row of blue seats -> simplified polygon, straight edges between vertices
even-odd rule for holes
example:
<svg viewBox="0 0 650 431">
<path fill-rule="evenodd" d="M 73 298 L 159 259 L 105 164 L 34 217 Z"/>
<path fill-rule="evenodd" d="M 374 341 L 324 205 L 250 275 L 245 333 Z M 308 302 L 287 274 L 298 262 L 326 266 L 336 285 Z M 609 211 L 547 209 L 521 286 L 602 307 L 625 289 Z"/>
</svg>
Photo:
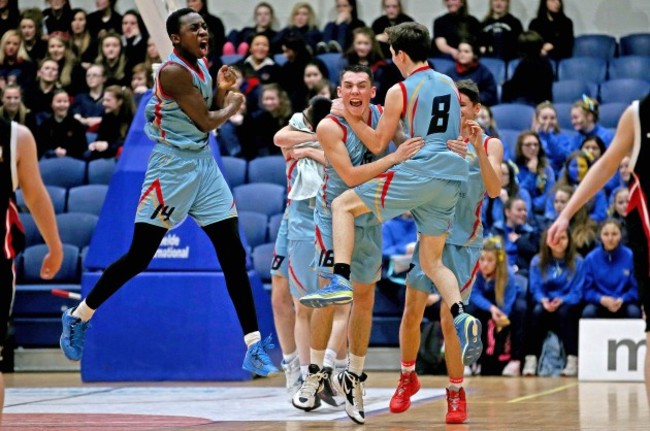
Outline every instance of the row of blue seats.
<svg viewBox="0 0 650 431">
<path fill-rule="evenodd" d="M 98 184 L 92 184 L 73 187 L 69 189 L 59 186 L 47 185 L 46 189 L 53 204 L 55 213 L 60 214 L 65 212 L 86 213 L 99 216 L 108 189 L 108 185 Z M 29 211 L 25 203 L 23 193 L 20 188 L 16 193 L 16 202 L 20 212 L 27 212 Z"/>
<path fill-rule="evenodd" d="M 81 249 L 89 246 L 95 228 L 98 220 L 98 216 L 93 214 L 77 212 L 68 212 L 56 214 L 56 222 L 60 238 L 62 243 L 73 245 Z M 28 213 L 20 213 L 19 218 L 25 230 L 26 242 L 26 247 L 45 243 L 37 227 L 32 215 Z"/>
<path fill-rule="evenodd" d="M 116 161 L 114 158 L 106 159 L 99 159 L 88 162 L 68 157 L 61 158 L 41 159 L 39 162 L 39 169 L 43 180 L 46 185 L 62 187 L 67 189 L 87 184 L 101 184 L 108 185 L 116 166 Z"/>
<path fill-rule="evenodd" d="M 282 156 L 266 156 L 256 158 L 248 162 L 243 159 L 227 156 L 221 157 L 223 171 L 224 175 L 230 186 L 232 188 L 248 183 L 268 183 L 280 185 L 286 188 L 287 183 L 286 172 L 286 162 Z"/>
<path fill-rule="evenodd" d="M 510 104 L 499 104 L 491 107 L 494 119 L 499 130 L 508 129 L 523 131 L 531 128 L 535 112 L 534 107 L 524 104 L 512 103 Z M 603 127 L 610 128 L 615 128 L 621 115 L 628 105 L 628 103 L 608 103 L 599 106 L 599 122 Z M 572 103 L 555 103 L 554 106 L 557 112 L 559 128 L 571 131 L 573 128 L 571 121 L 571 114 Z M 643 95 L 639 95 L 638 97 L 643 97 Z"/>
</svg>

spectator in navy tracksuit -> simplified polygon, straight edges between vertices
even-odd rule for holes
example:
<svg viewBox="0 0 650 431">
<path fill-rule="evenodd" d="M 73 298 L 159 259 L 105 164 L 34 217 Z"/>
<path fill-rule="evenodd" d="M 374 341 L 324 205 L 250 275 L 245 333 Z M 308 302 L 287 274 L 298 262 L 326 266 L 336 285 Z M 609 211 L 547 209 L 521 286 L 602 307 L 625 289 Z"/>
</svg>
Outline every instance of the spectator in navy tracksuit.
<svg viewBox="0 0 650 431">
<path fill-rule="evenodd" d="M 563 233 L 557 245 L 551 247 L 546 244 L 547 231 L 544 231 L 540 244 L 540 253 L 531 261 L 529 280 L 529 289 L 531 297 L 529 324 L 526 340 L 526 358 L 523 375 L 534 375 L 537 359 L 541 353 L 543 344 L 548 331 L 553 330 L 563 344 L 568 357 L 567 367 L 561 372 L 565 375 L 577 375 L 579 305 L 582 299 L 582 293 L 585 277 L 584 261 L 576 252 L 570 232 Z"/>
<path fill-rule="evenodd" d="M 555 174 L 547 158 L 539 136 L 532 129 L 521 133 L 518 137 L 515 152 L 515 162 L 519 170 L 517 176 L 521 188 L 527 190 L 532 198 L 533 210 L 536 214 L 543 214 L 547 198 L 555 183 Z"/>
<path fill-rule="evenodd" d="M 586 304 L 581 317 L 588 318 L 606 318 L 610 317 L 623 318 L 641 318 L 641 312 L 638 302 L 638 288 L 634 273 L 633 254 L 630 249 L 620 244 L 622 235 L 620 223 L 614 219 L 608 219 L 601 227 L 600 236 L 602 244 L 587 255 L 585 259 L 585 274 L 584 299 Z"/>
<path fill-rule="evenodd" d="M 479 363 L 483 360 L 486 354 L 490 354 L 490 348 L 494 349 L 494 336 L 489 329 L 492 324 L 499 331 L 505 328 L 509 328 L 510 348 L 503 352 L 510 355 L 510 361 L 503 370 L 503 375 L 510 376 L 520 376 L 521 364 L 523 357 L 523 331 L 526 308 L 525 298 L 519 296 L 519 288 L 516 283 L 514 273 L 508 265 L 502 237 L 493 236 L 484 240 L 483 247 L 479 261 L 479 270 L 472 288 L 468 307 L 468 311 L 481 321 L 484 329 L 481 334 L 484 347 L 484 351 Z"/>
<path fill-rule="evenodd" d="M 462 40 L 458 46 L 458 55 L 456 59 L 455 66 L 451 69 L 445 72 L 449 76 L 455 81 L 469 79 L 476 83 L 480 92 L 479 96 L 481 104 L 489 106 L 497 104 L 497 85 L 494 77 L 489 69 L 484 65 L 479 62 L 478 50 L 470 41 Z"/>
<path fill-rule="evenodd" d="M 523 275 L 527 275 L 532 257 L 538 252 L 539 246 L 539 235 L 536 229 L 527 223 L 528 217 L 525 201 L 520 197 L 516 196 L 509 199 L 505 204 L 505 222 L 495 222 L 491 230 L 491 235 L 498 235 L 504 238 L 505 249 L 510 266 L 512 266 L 514 271 Z"/>
<path fill-rule="evenodd" d="M 572 105 L 571 114 L 571 122 L 574 129 L 577 133 L 573 138 L 572 143 L 572 150 L 578 150 L 586 138 L 594 135 L 600 137 L 608 148 L 614 136 L 613 132 L 598 123 L 599 117 L 599 106 L 596 100 L 583 95 L 582 99 L 577 101 Z"/>
</svg>

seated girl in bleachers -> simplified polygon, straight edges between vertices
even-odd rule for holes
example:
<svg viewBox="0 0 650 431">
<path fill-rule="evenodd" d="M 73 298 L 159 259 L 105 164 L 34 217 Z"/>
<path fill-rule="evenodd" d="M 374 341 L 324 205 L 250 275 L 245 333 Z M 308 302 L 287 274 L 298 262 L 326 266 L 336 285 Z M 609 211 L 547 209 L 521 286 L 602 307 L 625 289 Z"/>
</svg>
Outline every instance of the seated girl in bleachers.
<svg viewBox="0 0 650 431">
<path fill-rule="evenodd" d="M 254 36 L 250 43 L 249 54 L 247 57 L 237 62 L 235 66 L 242 72 L 243 81 L 240 90 L 247 95 L 247 110 L 254 111 L 259 108 L 257 101 L 261 85 L 277 82 L 279 71 L 279 67 L 272 58 L 271 53 L 270 42 L 267 36 L 261 34 Z"/>
<path fill-rule="evenodd" d="M 555 183 L 555 175 L 549 163 L 539 137 L 536 132 L 528 130 L 520 134 L 518 138 L 515 153 L 515 162 L 519 170 L 517 177 L 518 177 L 520 187 L 528 191 L 532 199 L 534 212 L 540 214 L 544 212 L 547 196 Z"/>
<path fill-rule="evenodd" d="M 517 274 L 527 275 L 532 257 L 539 251 L 539 234 L 536 228 L 535 228 L 528 223 L 528 214 L 525 202 L 521 197 L 511 197 L 504 205 L 505 219 L 503 222 L 495 222 L 491 229 L 491 235 L 498 235 L 504 238 L 504 248 L 506 252 L 509 264 Z"/>
<path fill-rule="evenodd" d="M 23 100 L 25 104 L 33 113 L 35 117 L 37 127 L 47 116 L 51 115 L 51 103 L 53 92 L 56 88 L 60 88 L 59 79 L 59 65 L 54 59 L 46 58 L 41 63 L 37 72 L 37 79 L 36 84 L 24 90 L 23 96 Z"/>
<path fill-rule="evenodd" d="M 531 262 L 529 281 L 529 289 L 531 297 L 531 311 L 529 315 L 529 324 L 526 339 L 526 354 L 523 375 L 535 375 L 539 356 L 548 331 L 553 330 L 558 336 L 567 354 L 567 363 L 561 374 L 567 376 L 576 376 L 578 360 L 578 323 L 580 315 L 580 306 L 585 276 L 584 261 L 576 252 L 569 232 L 563 233 L 557 246 L 549 247 L 546 242 L 547 231 L 543 232 L 540 244 L 540 252 Z"/>
<path fill-rule="evenodd" d="M 52 101 L 52 116 L 43 121 L 35 135 L 37 144 L 38 156 L 47 158 L 66 157 L 70 157 L 78 159 L 82 159 L 88 144 L 86 140 L 85 127 L 70 114 L 70 95 L 65 89 L 55 89 Z"/>
<path fill-rule="evenodd" d="M 34 133 L 36 132 L 36 122 L 35 117 L 29 108 L 26 107 L 22 101 L 22 91 L 21 87 L 15 84 L 9 84 L 3 89 L 0 110 L 0 117 L 1 117 L 9 121 L 14 121 L 27 127 Z"/>
<path fill-rule="evenodd" d="M 486 196 L 482 206 L 482 220 L 486 231 L 490 230 L 494 223 L 504 221 L 504 205 L 511 197 L 519 197 L 524 200 L 528 214 L 532 214 L 532 202 L 528 191 L 519 187 L 517 176 L 518 169 L 514 162 L 508 161 L 504 161 L 501 165 L 501 170 L 502 174 L 501 179 L 501 192 L 499 197 L 493 199 Z"/>
<path fill-rule="evenodd" d="M 466 79 L 470 79 L 478 85 L 480 92 L 480 100 L 482 105 L 492 106 L 498 102 L 497 97 L 497 85 L 494 77 L 489 69 L 479 61 L 479 51 L 474 45 L 474 41 L 465 40 L 461 40 L 457 49 L 458 54 L 455 60 L 455 66 L 451 69 L 444 72 L 455 81 Z"/>
<path fill-rule="evenodd" d="M 344 52 L 348 50 L 352 43 L 354 30 L 366 26 L 365 22 L 359 19 L 357 9 L 356 0 L 336 0 L 336 18 L 325 25 L 323 33 L 323 41 L 317 45 L 317 51 L 330 52 Z"/>
<path fill-rule="evenodd" d="M 59 82 L 61 86 L 65 88 L 70 94 L 75 95 L 80 92 L 85 91 L 85 81 L 83 78 L 86 70 L 79 64 L 77 57 L 72 47 L 69 37 L 66 33 L 52 33 L 48 39 L 48 57 L 56 61 L 59 66 Z"/>
<path fill-rule="evenodd" d="M 132 68 L 131 81 L 130 85 L 133 97 L 133 102 L 136 110 L 144 93 L 153 87 L 153 78 L 147 69 L 145 63 L 139 63 Z"/>
<path fill-rule="evenodd" d="M 244 56 L 248 53 L 250 41 L 255 34 L 264 34 L 269 40 L 273 40 L 277 32 L 271 28 L 275 19 L 273 6 L 266 2 L 259 2 L 254 9 L 254 27 L 244 27 L 241 31 L 233 30 L 228 34 L 227 41 L 223 47 L 223 54 L 226 55 L 238 54 Z"/>
<path fill-rule="evenodd" d="M 133 105 L 131 92 L 129 88 L 122 86 L 113 85 L 106 88 L 103 100 L 104 111 L 97 135 L 96 140 L 90 143 L 84 157 L 88 160 L 103 158 L 119 157 L 124 141 L 133 118 L 135 109 Z"/>
<path fill-rule="evenodd" d="M 639 299 L 637 282 L 634 276 L 634 265 L 633 252 L 627 247 L 621 244 L 622 231 L 620 223 L 614 219 L 608 219 L 601 225 L 600 234 L 601 245 L 588 254 L 585 259 L 585 283 L 583 291 L 586 304 L 582 314 L 582 318 L 641 318 L 641 311 L 638 303 Z"/>
<path fill-rule="evenodd" d="M 557 113 L 553 104 L 548 100 L 537 105 L 533 122 L 533 128 L 537 133 L 540 139 L 543 148 L 556 175 L 561 168 L 564 162 L 572 150 L 569 136 L 561 132 L 558 124 Z"/>
<path fill-rule="evenodd" d="M 104 73 L 106 77 L 106 85 L 128 85 L 126 68 L 127 62 L 122 45 L 121 37 L 118 33 L 109 32 L 100 40 L 99 45 L 100 46 L 98 55 L 93 63 L 104 66 Z"/>
<path fill-rule="evenodd" d="M 92 64 L 97 54 L 98 45 L 97 40 L 92 38 L 88 29 L 87 22 L 87 12 L 83 9 L 77 8 L 72 10 L 72 14 L 73 18 L 70 27 L 71 44 L 77 57 L 80 61 L 85 70 Z"/>
<path fill-rule="evenodd" d="M 506 341 L 504 351 L 500 354 L 506 357 L 497 362 L 504 362 L 508 356 L 509 361 L 502 370 L 497 371 L 505 376 L 516 376 L 520 375 L 523 356 L 523 337 L 524 319 L 526 312 L 525 300 L 519 296 L 519 288 L 515 282 L 515 275 L 508 265 L 503 239 L 499 236 L 493 236 L 484 240 L 483 247 L 479 261 L 479 269 L 471 293 L 468 312 L 480 320 L 483 326 L 482 337 L 484 350 L 479 362 L 482 367 L 482 374 L 486 375 L 483 362 L 487 355 L 493 354 L 496 339 L 505 336 L 509 337 L 510 343 Z M 507 333 L 500 332 L 507 329 Z"/>
<path fill-rule="evenodd" d="M 591 154 L 580 150 L 571 153 L 565 162 L 564 166 L 560 172 L 557 184 L 567 185 L 575 189 L 583 179 L 593 163 Z M 587 205 L 589 214 L 592 219 L 599 223 L 605 220 L 607 216 L 607 199 L 605 193 L 601 189 Z M 553 196 L 549 195 L 546 202 L 545 215 L 550 219 L 555 219 L 556 213 L 553 207 Z"/>
<path fill-rule="evenodd" d="M 282 45 L 283 40 L 288 36 L 300 36 L 310 48 L 312 53 L 315 53 L 317 44 L 322 41 L 323 36 L 316 23 L 316 16 L 314 10 L 310 4 L 306 2 L 298 2 L 293 7 L 291 11 L 289 25 L 278 32 L 272 42 L 274 48 L 274 52 L 278 52 Z"/>
<path fill-rule="evenodd" d="M 575 131 L 579 133 L 572 139 L 572 150 L 578 150 L 586 138 L 593 135 L 599 136 L 605 144 L 608 147 L 614 136 L 613 132 L 598 123 L 599 117 L 599 105 L 597 101 L 583 94 L 582 99 L 575 102 L 572 107 L 571 112 L 571 122 Z"/>
<path fill-rule="evenodd" d="M 45 57 L 47 52 L 47 44 L 43 38 L 43 14 L 39 8 L 29 8 L 22 11 L 19 28 L 23 41 L 23 46 L 32 61 L 35 65 L 40 63 Z"/>
<path fill-rule="evenodd" d="M 36 68 L 23 46 L 22 37 L 19 31 L 11 29 L 5 32 L 0 39 L 0 90 L 8 84 L 16 84 L 25 89 L 32 85 L 35 78 Z"/>
</svg>

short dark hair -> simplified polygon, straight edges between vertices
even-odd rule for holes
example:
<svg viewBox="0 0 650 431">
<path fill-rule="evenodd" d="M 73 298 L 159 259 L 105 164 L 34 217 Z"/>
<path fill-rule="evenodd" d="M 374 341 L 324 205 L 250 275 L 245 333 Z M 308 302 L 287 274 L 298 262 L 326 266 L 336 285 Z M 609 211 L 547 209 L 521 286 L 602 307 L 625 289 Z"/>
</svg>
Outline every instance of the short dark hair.
<svg viewBox="0 0 650 431">
<path fill-rule="evenodd" d="M 410 58 L 414 62 L 426 61 L 430 52 L 431 42 L 430 36 L 427 27 L 421 24 L 414 22 L 405 22 L 389 28 L 385 30 L 388 36 L 388 41 L 395 52 L 402 51 L 406 53 Z"/>
<path fill-rule="evenodd" d="M 467 96 L 474 105 L 480 103 L 480 93 L 479 89 L 477 85 L 474 81 L 470 79 L 462 80 L 456 82 L 457 87 L 459 92 Z"/>
<path fill-rule="evenodd" d="M 312 124 L 314 131 L 321 120 L 325 118 L 330 112 L 332 102 L 329 98 L 322 96 L 317 95 L 310 99 L 309 106 L 306 111 L 307 120 Z"/>
<path fill-rule="evenodd" d="M 190 8 L 181 8 L 171 13 L 168 17 L 166 21 L 166 28 L 168 36 L 175 34 L 179 35 L 180 29 L 180 20 L 182 17 L 192 13 L 197 13 L 196 11 Z"/>
<path fill-rule="evenodd" d="M 372 70 L 368 66 L 359 64 L 352 64 L 354 65 L 349 65 L 344 68 L 341 72 L 339 81 L 342 82 L 343 77 L 345 73 L 349 72 L 358 73 L 366 73 L 369 77 L 371 85 L 374 85 L 374 80 Z"/>
</svg>

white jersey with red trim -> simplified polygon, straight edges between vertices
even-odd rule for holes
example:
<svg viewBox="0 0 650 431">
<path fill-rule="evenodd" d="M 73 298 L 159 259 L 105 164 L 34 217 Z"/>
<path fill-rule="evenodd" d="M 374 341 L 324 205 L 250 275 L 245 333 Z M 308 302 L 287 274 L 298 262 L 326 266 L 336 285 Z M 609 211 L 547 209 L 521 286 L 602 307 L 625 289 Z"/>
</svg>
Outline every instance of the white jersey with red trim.
<svg viewBox="0 0 650 431">
<path fill-rule="evenodd" d="M 165 94 L 158 78 L 162 70 L 171 63 L 179 64 L 191 73 L 193 86 L 200 92 L 208 108 L 212 105 L 213 92 L 212 87 L 212 79 L 209 72 L 206 58 L 197 60 L 194 65 L 174 51 L 168 57 L 159 70 L 154 83 L 154 92 L 145 109 L 145 116 L 147 120 L 145 131 L 148 137 L 156 142 L 165 144 L 182 149 L 199 150 L 205 147 L 208 143 L 208 133 L 201 131 L 185 112 L 181 109 L 176 100 Z"/>
</svg>

